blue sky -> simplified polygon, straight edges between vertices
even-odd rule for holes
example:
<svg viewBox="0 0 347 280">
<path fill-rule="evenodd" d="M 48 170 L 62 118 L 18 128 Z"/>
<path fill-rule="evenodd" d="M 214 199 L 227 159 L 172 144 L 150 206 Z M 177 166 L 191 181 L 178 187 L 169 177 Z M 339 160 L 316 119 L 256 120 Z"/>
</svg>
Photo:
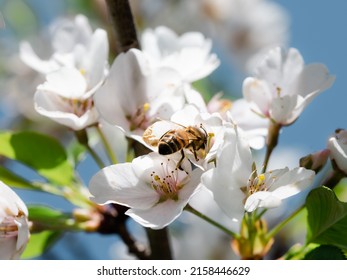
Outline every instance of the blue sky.
<svg viewBox="0 0 347 280">
<path fill-rule="evenodd" d="M 299 49 L 307 63 L 313 63 L 317 62 L 324 63 L 328 68 L 331 74 L 335 75 L 336 80 L 333 86 L 314 100 L 306 109 L 296 123 L 291 127 L 285 129 L 282 136 L 283 144 L 297 146 L 301 146 L 304 150 L 308 152 L 324 148 L 329 135 L 337 128 L 347 128 L 347 116 L 346 112 L 347 94 L 345 83 L 347 79 L 347 70 L 346 66 L 347 58 L 346 52 L 347 48 L 347 18 L 345 13 L 347 10 L 347 1 L 335 0 L 331 1 L 299 0 L 292 0 L 288 1 L 282 0 L 277 2 L 283 6 L 289 13 L 291 20 L 291 40 L 290 46 Z"/>
</svg>

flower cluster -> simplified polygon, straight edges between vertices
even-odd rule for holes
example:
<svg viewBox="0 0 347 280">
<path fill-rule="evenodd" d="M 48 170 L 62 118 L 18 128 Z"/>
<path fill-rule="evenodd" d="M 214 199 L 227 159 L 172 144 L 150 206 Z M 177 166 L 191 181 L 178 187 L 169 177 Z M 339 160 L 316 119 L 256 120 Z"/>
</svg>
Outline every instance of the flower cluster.
<svg viewBox="0 0 347 280">
<path fill-rule="evenodd" d="M 187 32 L 180 35 L 165 26 L 143 30 L 140 40 L 141 48 L 131 48 L 116 55 L 113 62 L 109 64 L 109 45 L 107 32 L 100 28 L 93 30 L 87 18 L 79 14 L 72 20 L 59 20 L 50 27 L 51 51 L 49 59 L 42 59 L 27 41 L 20 44 L 20 58 L 32 69 L 44 76 L 44 82 L 37 86 L 34 98 L 35 109 L 40 114 L 74 131 L 78 141 L 85 146 L 101 169 L 89 180 L 87 196 L 85 188 L 79 188 L 79 179 L 53 192 L 89 208 L 76 211 L 75 224 L 69 222 L 58 224 L 67 227 L 104 232 L 109 218 L 125 214 L 143 226 L 159 230 L 171 224 L 186 210 L 199 215 L 233 237 L 236 250 L 242 257 L 256 258 L 258 253 L 263 256 L 273 243 L 261 218 L 268 209 L 279 207 L 283 201 L 312 187 L 316 175 L 330 159 L 335 173 L 345 177 L 347 173 L 347 130 L 340 129 L 329 139 L 326 149 L 302 158 L 296 167 L 279 166 L 271 170 L 268 165 L 270 157 L 277 144 L 282 130 L 296 122 L 304 110 L 320 93 L 331 87 L 335 79 L 324 64 L 306 64 L 298 49 L 279 47 L 285 39 L 259 37 L 257 33 L 278 22 L 278 34 L 285 26 L 282 12 L 277 6 L 256 0 L 213 1 L 205 0 L 193 5 L 202 5 L 211 20 L 230 24 L 234 27 L 229 34 L 233 50 L 241 55 L 239 61 L 246 68 L 252 67 L 251 73 L 244 80 L 242 86 L 243 97 L 232 101 L 223 97 L 223 93 L 210 93 L 211 99 L 199 92 L 197 84 L 215 71 L 221 63 L 211 39 L 198 32 Z M 22 200 L 0 181 L 0 243 L 6 243 L 6 250 L 0 250 L 0 258 L 19 258 L 29 238 L 28 211 Z M 241 228 L 239 236 L 193 208 L 191 201 L 199 192 L 207 193 L 212 202 Z M 105 153 L 99 154 L 90 147 L 87 130 L 96 128 Z M 238 9 L 239 15 L 231 19 L 224 9 L 225 5 Z M 87 229 L 82 227 L 78 220 L 88 221 L 81 213 L 91 214 Z M 265 151 L 264 160 L 259 160 L 259 149 Z M 264 17 L 272 12 L 276 14 L 269 21 Z M 115 214 L 120 206 L 124 212 Z M 141 255 L 141 251 L 135 248 L 131 249 Z M 247 13 L 246 9 L 257 6 Z"/>
<path fill-rule="evenodd" d="M 209 189 L 218 205 L 232 218 L 240 220 L 244 212 L 252 212 L 259 208 L 270 208 L 279 206 L 283 200 L 311 186 L 315 173 L 300 166 L 291 170 L 284 166 L 275 170 L 266 170 L 267 161 L 259 170 L 255 166 L 252 150 L 261 148 L 279 133 L 281 127 L 292 124 L 315 96 L 332 85 L 334 79 L 323 64 L 305 65 L 298 50 L 277 47 L 270 50 L 256 69 L 254 77 L 245 78 L 243 89 L 244 98 L 231 103 L 216 96 L 207 105 L 192 83 L 209 75 L 220 64 L 216 54 L 212 53 L 211 41 L 198 32 L 189 32 L 179 36 L 166 27 L 159 27 L 153 30 L 145 30 L 142 36 L 143 50 L 132 49 L 116 57 L 106 77 L 100 73 L 105 73 L 105 59 L 88 65 L 98 65 L 99 74 L 90 88 L 86 82 L 82 88 L 83 71 L 63 68 L 48 74 L 46 84 L 38 87 L 38 93 L 48 88 L 50 93 L 45 92 L 46 99 L 52 93 L 59 97 L 65 108 L 75 108 L 74 116 L 82 117 L 78 112 L 91 106 L 97 111 L 102 120 L 122 130 L 126 136 L 133 139 L 153 151 L 130 162 L 116 164 L 104 168 L 91 179 L 89 186 L 93 201 L 101 204 L 116 203 L 130 208 L 126 213 L 144 226 L 159 229 L 169 224 L 179 216 L 193 194 L 203 187 Z M 69 87 L 63 85 L 73 76 L 76 82 L 81 77 L 81 82 Z M 274 125 L 278 128 L 277 134 L 270 129 Z M 61 113 L 55 104 L 55 115 Z M 50 99 L 52 105 L 59 101 Z"/>
<path fill-rule="evenodd" d="M 56 23 L 52 28 L 52 46 L 53 52 L 51 57 L 47 60 L 40 59 L 33 50 L 31 46 L 28 42 L 22 42 L 20 49 L 20 54 L 23 61 L 35 70 L 46 75 L 46 82 L 38 86 L 34 97 L 35 107 L 38 113 L 54 120 L 59 123 L 69 127 L 75 130 L 80 130 L 98 122 L 98 114 L 94 106 L 94 102 L 92 97 L 98 88 L 103 84 L 108 72 L 108 42 L 106 30 L 98 29 L 93 32 L 92 31 L 87 18 L 81 15 L 77 15 L 74 21 L 66 20 L 62 20 Z"/>
</svg>

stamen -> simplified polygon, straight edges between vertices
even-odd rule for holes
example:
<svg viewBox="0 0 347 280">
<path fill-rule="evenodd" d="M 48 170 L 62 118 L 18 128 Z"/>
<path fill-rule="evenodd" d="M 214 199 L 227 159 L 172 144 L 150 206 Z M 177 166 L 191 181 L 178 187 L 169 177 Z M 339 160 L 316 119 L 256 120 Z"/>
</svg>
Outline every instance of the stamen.
<svg viewBox="0 0 347 280">
<path fill-rule="evenodd" d="M 145 112 L 147 112 L 150 108 L 150 104 L 149 103 L 145 103 L 143 106 L 144 113 Z"/>
<path fill-rule="evenodd" d="M 73 99 L 62 98 L 62 102 L 64 102 L 67 106 L 67 110 L 72 113 L 80 117 L 81 116 L 83 115 L 94 106 L 94 103 L 92 98 L 89 98 L 85 100 Z"/>
<path fill-rule="evenodd" d="M 83 68 L 79 69 L 80 72 L 84 77 L 86 73 L 86 70 Z"/>
<path fill-rule="evenodd" d="M 18 228 L 16 224 L 14 223 L 14 219 L 12 218 L 5 218 L 0 225 L 0 238 L 5 238 L 14 237 L 18 235 Z"/>
<path fill-rule="evenodd" d="M 256 170 L 254 170 L 250 176 L 248 180 L 248 183 L 246 188 L 241 188 L 241 190 L 245 193 L 246 197 L 247 197 L 256 192 L 261 191 L 268 191 L 274 182 L 275 181 L 275 177 L 270 175 L 271 176 L 266 176 L 265 174 L 261 174 L 257 176 L 256 175 Z M 268 181 L 271 180 L 270 182 Z"/>
<path fill-rule="evenodd" d="M 134 130 L 140 128 L 141 128 L 144 130 L 149 126 L 149 122 L 150 122 L 146 114 L 150 108 L 150 104 L 149 103 L 145 103 L 137 109 L 134 115 L 127 115 L 126 117 L 129 122 L 130 122 L 130 130 Z"/>
<path fill-rule="evenodd" d="M 151 184 L 152 188 L 161 196 L 159 202 L 162 202 L 168 199 L 177 200 L 178 198 L 178 193 L 180 189 L 181 189 L 183 185 L 183 181 L 179 177 L 179 172 L 178 168 L 172 169 L 170 167 L 170 163 L 170 159 L 167 159 L 167 165 L 163 162 L 160 163 L 161 168 L 160 173 L 155 172 L 157 171 L 152 171 L 150 175 L 152 179 Z M 158 175 L 162 173 L 164 175 Z M 187 175 L 189 173 L 185 172 Z"/>
</svg>

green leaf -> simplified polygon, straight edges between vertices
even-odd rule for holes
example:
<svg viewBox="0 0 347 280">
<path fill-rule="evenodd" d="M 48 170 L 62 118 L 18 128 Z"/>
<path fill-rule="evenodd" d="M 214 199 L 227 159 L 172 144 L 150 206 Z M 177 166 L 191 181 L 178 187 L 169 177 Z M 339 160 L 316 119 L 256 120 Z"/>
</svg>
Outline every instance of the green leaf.
<svg viewBox="0 0 347 280">
<path fill-rule="evenodd" d="M 59 185 L 69 185 L 73 178 L 73 170 L 72 166 L 68 160 L 64 147 L 54 138 L 34 132 L 7 132 L 0 132 L 0 154 L 8 158 L 21 162 L 37 171 L 42 176 Z"/>
<path fill-rule="evenodd" d="M 346 260 L 347 258 L 346 257 L 340 248 L 334 246 L 328 245 L 322 245 L 314 249 L 305 255 L 304 260 Z"/>
<path fill-rule="evenodd" d="M 0 180 L 4 182 L 6 184 L 10 186 L 24 189 L 37 190 L 37 188 L 33 186 L 27 181 L 23 178 L 13 173 L 9 170 L 1 166 L 0 167 Z"/>
<path fill-rule="evenodd" d="M 307 243 L 313 243 L 333 245 L 345 249 L 347 248 L 347 204 L 338 200 L 334 192 L 330 188 L 322 187 L 312 190 L 309 194 L 306 200 L 306 205 L 308 213 L 308 230 L 306 240 Z"/>
<path fill-rule="evenodd" d="M 38 257 L 44 253 L 46 251 L 62 236 L 62 232 L 60 231 L 53 231 L 47 230 L 39 233 L 33 234 L 31 234 L 30 239 L 21 257 L 21 258 L 25 259 L 29 259 L 33 258 Z"/>
</svg>

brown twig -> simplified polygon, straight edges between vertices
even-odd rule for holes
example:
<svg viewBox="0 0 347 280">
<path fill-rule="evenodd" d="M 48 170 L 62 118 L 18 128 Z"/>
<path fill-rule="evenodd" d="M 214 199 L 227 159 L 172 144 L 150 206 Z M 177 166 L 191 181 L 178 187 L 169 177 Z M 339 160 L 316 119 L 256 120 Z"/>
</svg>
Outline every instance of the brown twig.
<svg viewBox="0 0 347 280">
<path fill-rule="evenodd" d="M 98 228 L 98 232 L 102 234 L 118 234 L 122 240 L 128 248 L 129 253 L 133 254 L 139 259 L 149 259 L 149 255 L 145 247 L 134 239 L 129 232 L 126 226 L 126 222 L 129 217 L 123 213 L 129 208 L 116 204 L 109 204 L 111 205 L 106 205 L 99 208 L 99 212 L 101 213 L 102 217 L 100 224 Z"/>
<path fill-rule="evenodd" d="M 127 52 L 130 48 L 135 48 L 140 49 L 140 45 L 138 40 L 135 26 L 129 2 L 128 0 L 106 0 L 107 6 L 115 35 L 116 43 L 116 53 Z M 151 259 L 172 259 L 169 240 L 166 228 L 158 230 L 146 229 L 151 249 Z M 138 156 L 148 153 L 144 146 L 134 143 L 133 147 L 135 151 L 135 155 Z M 132 242 L 130 239 L 130 244 L 127 244 L 127 238 L 123 241 L 128 245 L 129 251 L 131 251 Z"/>
<path fill-rule="evenodd" d="M 130 5 L 128 0 L 106 0 L 110 17 L 115 35 L 116 41 L 116 49 L 117 53 L 126 52 L 131 48 L 135 48 L 140 49 L 140 45 L 138 40 L 135 26 L 131 10 Z"/>
</svg>

